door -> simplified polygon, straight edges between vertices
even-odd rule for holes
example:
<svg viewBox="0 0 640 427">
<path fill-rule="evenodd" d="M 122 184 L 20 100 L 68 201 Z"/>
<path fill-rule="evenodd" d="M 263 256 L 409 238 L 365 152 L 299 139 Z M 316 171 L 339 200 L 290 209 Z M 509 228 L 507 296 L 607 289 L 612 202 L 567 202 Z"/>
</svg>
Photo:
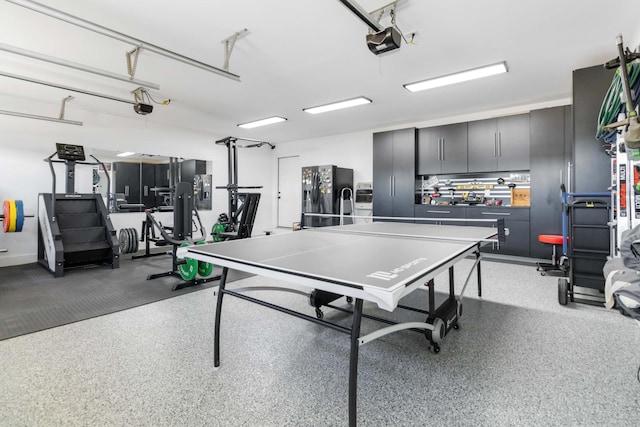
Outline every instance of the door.
<svg viewBox="0 0 640 427">
<path fill-rule="evenodd" d="M 393 167 L 393 132 L 383 132 L 373 134 L 373 216 L 392 216 L 392 208 L 393 204 L 392 191 Z"/>
<path fill-rule="evenodd" d="M 397 217 L 413 217 L 414 213 L 416 180 L 415 175 L 415 168 L 416 132 L 415 128 L 398 130 L 393 131 L 393 147 L 392 152 L 393 166 L 392 193 L 393 199 L 392 216 Z"/>
<path fill-rule="evenodd" d="M 441 139 L 442 135 L 439 126 L 434 128 L 424 128 L 419 130 L 418 147 L 418 175 L 433 175 L 441 173 Z M 465 156 L 466 154 L 466 146 L 465 148 Z"/>
<path fill-rule="evenodd" d="M 467 124 L 465 123 L 441 126 L 441 173 L 456 173 L 467 172 Z"/>
<path fill-rule="evenodd" d="M 503 171 L 530 170 L 530 115 L 527 114 L 503 117 L 498 119 L 498 127 L 499 131 L 498 138 L 498 170 Z"/>
<path fill-rule="evenodd" d="M 294 222 L 299 222 L 301 217 L 301 168 L 299 156 L 293 156 L 291 157 L 284 157 L 278 158 L 278 182 L 277 186 L 278 196 L 277 204 L 278 214 L 278 227 L 285 227 L 290 228 Z"/>
<path fill-rule="evenodd" d="M 495 119 L 468 122 L 468 171 L 473 172 L 497 171 L 497 123 Z"/>
</svg>

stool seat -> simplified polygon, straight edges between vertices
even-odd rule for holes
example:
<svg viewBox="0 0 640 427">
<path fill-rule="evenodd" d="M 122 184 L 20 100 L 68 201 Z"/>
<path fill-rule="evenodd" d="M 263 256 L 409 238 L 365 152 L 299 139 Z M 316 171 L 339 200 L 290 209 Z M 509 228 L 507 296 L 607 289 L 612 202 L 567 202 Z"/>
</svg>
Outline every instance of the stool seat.
<svg viewBox="0 0 640 427">
<path fill-rule="evenodd" d="M 557 245 L 562 245 L 564 239 L 562 235 L 539 235 L 538 237 L 538 241 L 542 243 Z"/>
</svg>

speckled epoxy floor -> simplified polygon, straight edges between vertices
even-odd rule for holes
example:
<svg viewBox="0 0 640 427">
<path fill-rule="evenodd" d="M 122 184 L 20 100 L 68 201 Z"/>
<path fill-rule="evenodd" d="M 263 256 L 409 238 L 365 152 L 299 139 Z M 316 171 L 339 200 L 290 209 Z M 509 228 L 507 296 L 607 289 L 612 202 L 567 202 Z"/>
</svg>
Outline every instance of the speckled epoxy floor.
<svg viewBox="0 0 640 427">
<path fill-rule="evenodd" d="M 225 298 L 220 369 L 213 369 L 214 288 L 144 306 L 0 342 L 0 426 L 62 425 L 179 426 L 339 426 L 347 425 L 347 384 L 349 340 L 346 335 L 230 297 Z M 532 266 L 483 262 L 484 298 L 476 299 L 473 279 L 467 293 L 460 330 L 447 335 L 439 355 L 430 354 L 421 335 L 410 332 L 395 333 L 360 348 L 358 419 L 360 426 L 514 426 L 633 425 L 640 415 L 640 384 L 636 378 L 640 355 L 640 329 L 635 322 L 613 311 L 577 304 L 562 307 L 557 304 L 557 279 L 540 276 Z M 303 297 L 292 293 L 259 293 L 271 301 L 313 313 Z M 255 276 L 231 286 L 277 283 Z M 326 318 L 348 323 L 346 315 L 326 309 Z M 412 313 L 395 312 L 394 317 L 424 320 Z M 415 304 L 426 295 L 416 291 L 406 302 Z M 458 284 L 464 280 L 466 268 L 457 269 Z M 364 320 L 364 332 L 378 325 Z M 381 313 L 367 303 L 366 310 Z M 469 268 L 470 260 L 459 265 Z"/>
</svg>

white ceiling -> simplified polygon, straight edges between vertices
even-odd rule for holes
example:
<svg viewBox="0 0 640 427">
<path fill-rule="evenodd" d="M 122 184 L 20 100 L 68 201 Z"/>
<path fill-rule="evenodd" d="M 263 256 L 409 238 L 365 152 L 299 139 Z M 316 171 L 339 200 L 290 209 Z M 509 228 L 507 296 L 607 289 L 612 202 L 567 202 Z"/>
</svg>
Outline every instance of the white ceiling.
<svg viewBox="0 0 640 427">
<path fill-rule="evenodd" d="M 171 98 L 169 106 L 157 105 L 150 116 L 136 116 L 130 105 L 0 77 L 0 110 L 13 110 L 12 99 L 45 101 L 58 105 L 64 96 L 71 94 L 76 98 L 66 108 L 66 119 L 90 121 L 106 113 L 210 133 L 215 136 L 238 136 L 282 142 L 391 126 L 567 98 L 571 96 L 571 70 L 603 63 L 617 56 L 615 36 L 622 33 L 626 42 L 640 42 L 640 0 L 601 1 L 543 0 L 524 2 L 510 0 L 456 1 L 410 0 L 398 9 L 397 24 L 404 33 L 416 32 L 415 44 L 404 44 L 399 50 L 375 57 L 365 45 L 366 26 L 337 0 L 177 0 L 40 0 L 43 4 L 220 68 L 224 60 L 222 40 L 247 27 L 248 32 L 236 42 L 228 70 L 242 78 L 240 83 L 145 51 L 141 54 L 136 78 L 160 84 L 160 90 L 149 91 L 156 99 Z M 0 43 L 18 47 L 126 75 L 125 52 L 133 47 L 4 1 L 0 1 Z M 129 99 L 136 86 L 0 51 L 0 70 Z M 508 74 L 413 94 L 402 88 L 402 84 L 504 60 L 509 66 Z M 374 100 L 371 105 L 314 116 L 302 112 L 303 108 L 362 95 Z M 235 125 L 273 115 L 287 117 L 289 121 L 247 131 Z M 384 0 L 359 0 L 365 10 L 372 10 L 389 2 Z M 58 109 L 46 112 L 35 103 L 31 113 L 57 117 Z M 381 23 L 389 26 L 388 16 Z"/>
</svg>

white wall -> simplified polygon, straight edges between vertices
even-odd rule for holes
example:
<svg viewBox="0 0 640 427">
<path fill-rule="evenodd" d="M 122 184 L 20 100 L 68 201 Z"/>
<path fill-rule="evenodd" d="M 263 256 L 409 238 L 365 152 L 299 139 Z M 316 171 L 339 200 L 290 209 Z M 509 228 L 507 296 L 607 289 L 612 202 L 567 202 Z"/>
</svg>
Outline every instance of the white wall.
<svg viewBox="0 0 640 427">
<path fill-rule="evenodd" d="M 214 144 L 221 137 L 188 130 L 183 128 L 177 129 L 146 122 L 143 117 L 132 114 L 131 118 L 108 116 L 75 108 L 73 119 L 85 122 L 83 127 L 44 121 L 0 115 L 0 201 L 11 199 L 20 199 L 24 201 L 25 213 L 32 214 L 37 211 L 37 193 L 50 193 L 52 182 L 49 167 L 43 160 L 54 152 L 56 142 L 83 145 L 88 155 L 93 148 L 118 151 L 131 151 L 177 157 L 202 159 L 212 162 L 214 187 L 227 185 L 227 151 L 225 146 Z M 272 176 L 271 149 L 263 148 L 239 149 L 239 181 L 241 185 L 264 185 L 263 194 L 256 221 L 256 230 L 269 230 L 271 226 L 272 193 L 270 177 Z M 5 233 L 0 230 L 0 248 L 9 248 L 9 253 L 0 253 L 0 266 L 15 265 L 37 261 L 37 224 L 35 219 L 27 219 L 22 233 Z M 228 211 L 227 192 L 223 190 L 213 190 L 213 210 L 202 212 L 201 216 L 208 233 L 216 221 L 219 213 Z M 0 96 L 0 103 L 6 102 L 15 111 L 56 111 L 60 105 L 41 105 L 27 100 Z M 133 227 L 139 229 L 144 217 L 144 213 L 121 213 L 112 215 L 112 221 L 115 228 Z M 91 191 L 91 167 L 77 166 L 77 192 Z M 57 192 L 64 192 L 64 165 L 56 165 Z"/>
<path fill-rule="evenodd" d="M 638 18 L 638 24 L 637 24 L 635 33 L 631 39 L 630 40 L 629 49 L 634 50 L 640 51 L 640 18 Z"/>
</svg>

